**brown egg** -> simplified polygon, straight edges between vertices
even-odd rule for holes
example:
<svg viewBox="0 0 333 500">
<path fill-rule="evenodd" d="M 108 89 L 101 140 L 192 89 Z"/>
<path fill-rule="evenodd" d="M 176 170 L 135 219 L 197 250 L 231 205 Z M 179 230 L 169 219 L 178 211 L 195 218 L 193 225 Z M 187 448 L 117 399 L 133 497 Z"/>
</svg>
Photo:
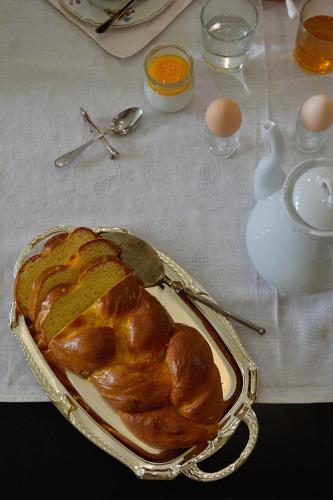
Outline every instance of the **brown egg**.
<svg viewBox="0 0 333 500">
<path fill-rule="evenodd" d="M 311 97 L 304 103 L 300 111 L 300 120 L 303 127 L 313 132 L 320 132 L 325 130 L 331 126 L 333 122 L 333 99 L 329 96 L 323 94 L 319 94 Z"/>
<path fill-rule="evenodd" d="M 206 123 L 209 130 L 215 135 L 221 137 L 230 137 L 240 128 L 242 120 L 242 113 L 237 103 L 225 97 L 221 97 L 213 101 L 208 107 L 206 113 Z"/>
</svg>

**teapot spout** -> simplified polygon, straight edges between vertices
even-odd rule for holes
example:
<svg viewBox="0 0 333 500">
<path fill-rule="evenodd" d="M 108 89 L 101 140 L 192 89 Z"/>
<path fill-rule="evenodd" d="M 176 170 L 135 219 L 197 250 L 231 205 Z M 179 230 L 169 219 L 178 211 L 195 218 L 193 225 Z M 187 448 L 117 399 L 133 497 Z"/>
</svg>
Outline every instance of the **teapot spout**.
<svg viewBox="0 0 333 500">
<path fill-rule="evenodd" d="M 278 125 L 271 121 L 267 121 L 264 125 L 265 134 L 270 144 L 270 153 L 260 161 L 256 169 L 254 181 L 254 193 L 257 200 L 258 201 L 263 199 L 282 189 L 286 176 L 281 169 L 281 165 L 284 157 L 284 147 L 283 138 Z"/>
</svg>

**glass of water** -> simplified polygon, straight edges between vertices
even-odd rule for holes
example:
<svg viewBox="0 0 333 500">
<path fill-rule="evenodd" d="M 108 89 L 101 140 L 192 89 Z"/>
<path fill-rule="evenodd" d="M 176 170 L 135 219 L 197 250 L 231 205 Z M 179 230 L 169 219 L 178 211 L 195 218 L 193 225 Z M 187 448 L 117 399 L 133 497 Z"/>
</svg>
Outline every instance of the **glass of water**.
<svg viewBox="0 0 333 500">
<path fill-rule="evenodd" d="M 233 72 L 242 68 L 247 59 L 258 21 L 258 12 L 252 0 L 209 0 L 203 8 L 201 14 L 203 55 L 206 62 L 211 68 L 217 71 L 228 72 Z"/>
</svg>

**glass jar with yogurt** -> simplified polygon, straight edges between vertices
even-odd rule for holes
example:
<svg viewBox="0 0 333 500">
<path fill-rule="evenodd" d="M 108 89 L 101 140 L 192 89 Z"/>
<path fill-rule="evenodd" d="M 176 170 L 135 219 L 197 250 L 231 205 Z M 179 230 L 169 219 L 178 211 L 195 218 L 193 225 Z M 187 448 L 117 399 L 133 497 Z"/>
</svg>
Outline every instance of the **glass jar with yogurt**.
<svg viewBox="0 0 333 500">
<path fill-rule="evenodd" d="M 150 104 L 155 108 L 164 112 L 175 112 L 185 108 L 191 101 L 193 94 L 193 59 L 190 51 L 183 46 L 177 43 L 163 43 L 152 48 L 145 56 L 144 66 L 146 77 L 144 85 L 145 94 Z"/>
</svg>

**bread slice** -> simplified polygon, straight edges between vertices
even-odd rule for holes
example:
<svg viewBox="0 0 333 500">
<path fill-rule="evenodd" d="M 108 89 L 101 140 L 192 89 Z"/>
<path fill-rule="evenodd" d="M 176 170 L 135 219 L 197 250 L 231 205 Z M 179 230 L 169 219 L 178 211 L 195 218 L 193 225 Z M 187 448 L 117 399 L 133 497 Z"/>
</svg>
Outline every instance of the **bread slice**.
<svg viewBox="0 0 333 500">
<path fill-rule="evenodd" d="M 75 284 L 80 275 L 87 265 L 101 258 L 117 257 L 119 254 L 119 248 L 115 246 L 112 242 L 103 238 L 89 241 L 80 247 L 76 254 L 69 259 L 65 265 L 55 266 L 50 267 L 41 273 L 33 284 L 32 290 L 29 299 L 29 316 L 32 321 L 36 320 L 38 314 L 42 303 L 45 299 L 47 295 L 52 289 L 61 284 Z"/>
<path fill-rule="evenodd" d="M 43 246 L 42 250 L 48 252 L 50 251 L 67 238 L 69 234 L 68 232 L 63 232 L 61 233 L 57 233 L 51 237 L 47 239 Z"/>
<path fill-rule="evenodd" d="M 79 248 L 86 242 L 99 238 L 93 231 L 87 228 L 80 227 L 69 233 L 66 237 L 62 236 L 57 238 L 52 237 L 52 245 L 47 246 L 47 242 L 41 254 L 33 256 L 22 265 L 16 277 L 14 288 L 14 294 L 18 310 L 25 316 L 28 316 L 28 303 L 33 284 L 40 274 L 46 269 L 52 266 L 63 265 L 68 261 L 69 257 L 76 253 Z"/>
<path fill-rule="evenodd" d="M 36 329 L 41 332 L 47 345 L 56 334 L 70 322 L 88 308 L 101 296 L 125 276 L 130 271 L 123 262 L 115 258 L 89 265 L 80 276 L 78 282 L 74 285 L 60 285 L 51 291 L 43 303 L 36 322 Z"/>
</svg>

